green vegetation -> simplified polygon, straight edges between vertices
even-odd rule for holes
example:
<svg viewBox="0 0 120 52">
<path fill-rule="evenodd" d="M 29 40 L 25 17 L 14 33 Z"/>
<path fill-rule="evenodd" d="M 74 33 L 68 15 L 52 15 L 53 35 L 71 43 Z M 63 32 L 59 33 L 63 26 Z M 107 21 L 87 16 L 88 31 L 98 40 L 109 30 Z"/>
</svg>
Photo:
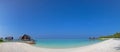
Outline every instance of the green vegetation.
<svg viewBox="0 0 120 52">
<path fill-rule="evenodd" d="M 107 36 L 102 36 L 98 38 L 120 38 L 120 33 L 115 33 L 115 34 Z"/>
<path fill-rule="evenodd" d="M 4 42 L 1 38 L 0 41 L 0 42 Z"/>
</svg>

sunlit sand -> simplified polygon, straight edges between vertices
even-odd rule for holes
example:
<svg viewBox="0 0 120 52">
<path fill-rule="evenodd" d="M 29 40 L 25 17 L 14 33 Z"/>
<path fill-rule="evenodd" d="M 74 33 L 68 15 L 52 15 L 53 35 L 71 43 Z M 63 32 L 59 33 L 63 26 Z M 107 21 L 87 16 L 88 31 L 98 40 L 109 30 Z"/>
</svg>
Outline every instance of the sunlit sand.
<svg viewBox="0 0 120 52">
<path fill-rule="evenodd" d="M 87 46 L 82 47 L 72 48 L 58 49 L 48 48 L 36 47 L 32 45 L 24 43 L 14 42 L 1 43 L 0 46 L 0 52 L 120 52 L 120 40 L 110 39 L 111 40 L 107 40 L 102 42 Z"/>
</svg>

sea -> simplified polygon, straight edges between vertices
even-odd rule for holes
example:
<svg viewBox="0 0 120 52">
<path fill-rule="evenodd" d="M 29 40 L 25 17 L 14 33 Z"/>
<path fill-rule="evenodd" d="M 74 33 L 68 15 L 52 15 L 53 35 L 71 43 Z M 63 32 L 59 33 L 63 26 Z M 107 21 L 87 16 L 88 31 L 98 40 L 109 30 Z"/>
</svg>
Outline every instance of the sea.
<svg viewBox="0 0 120 52">
<path fill-rule="evenodd" d="M 82 39 L 37 39 L 36 42 L 35 46 L 47 48 L 68 48 L 79 47 L 91 45 L 97 43 L 101 42 L 101 40 L 96 40 Z"/>
</svg>

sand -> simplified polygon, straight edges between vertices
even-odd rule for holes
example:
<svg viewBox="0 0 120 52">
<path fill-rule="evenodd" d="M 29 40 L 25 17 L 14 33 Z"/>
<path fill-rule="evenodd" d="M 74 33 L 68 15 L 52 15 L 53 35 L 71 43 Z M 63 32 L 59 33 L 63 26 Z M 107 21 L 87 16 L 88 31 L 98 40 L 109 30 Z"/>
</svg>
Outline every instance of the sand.
<svg viewBox="0 0 120 52">
<path fill-rule="evenodd" d="M 119 39 L 115 40 L 117 39 L 109 39 L 111 40 L 107 40 L 102 42 L 87 46 L 74 48 L 58 49 L 49 48 L 35 47 L 35 46 L 24 43 L 17 42 L 13 42 L 1 43 L 0 46 L 0 52 L 120 52 L 120 40 Z"/>
</svg>

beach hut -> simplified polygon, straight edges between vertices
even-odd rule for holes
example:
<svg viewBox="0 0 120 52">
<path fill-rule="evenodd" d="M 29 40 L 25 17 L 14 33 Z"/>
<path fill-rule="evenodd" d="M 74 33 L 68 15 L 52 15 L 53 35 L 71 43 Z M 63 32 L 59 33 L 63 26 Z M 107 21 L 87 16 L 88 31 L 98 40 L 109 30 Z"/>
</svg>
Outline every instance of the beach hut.
<svg viewBox="0 0 120 52">
<path fill-rule="evenodd" d="M 3 39 L 3 37 L 0 37 L 0 39 L 4 40 Z"/>
<path fill-rule="evenodd" d="M 5 40 L 10 40 L 8 41 L 15 39 L 11 36 L 7 36 L 9 37 L 5 37 Z"/>
<path fill-rule="evenodd" d="M 31 37 L 29 35 L 25 34 L 21 37 L 21 40 L 26 41 L 30 41 L 31 39 Z"/>
<path fill-rule="evenodd" d="M 35 44 L 35 40 L 32 39 L 29 35 L 25 34 L 19 38 L 21 39 L 21 40 L 26 43 L 31 44 Z"/>
</svg>

